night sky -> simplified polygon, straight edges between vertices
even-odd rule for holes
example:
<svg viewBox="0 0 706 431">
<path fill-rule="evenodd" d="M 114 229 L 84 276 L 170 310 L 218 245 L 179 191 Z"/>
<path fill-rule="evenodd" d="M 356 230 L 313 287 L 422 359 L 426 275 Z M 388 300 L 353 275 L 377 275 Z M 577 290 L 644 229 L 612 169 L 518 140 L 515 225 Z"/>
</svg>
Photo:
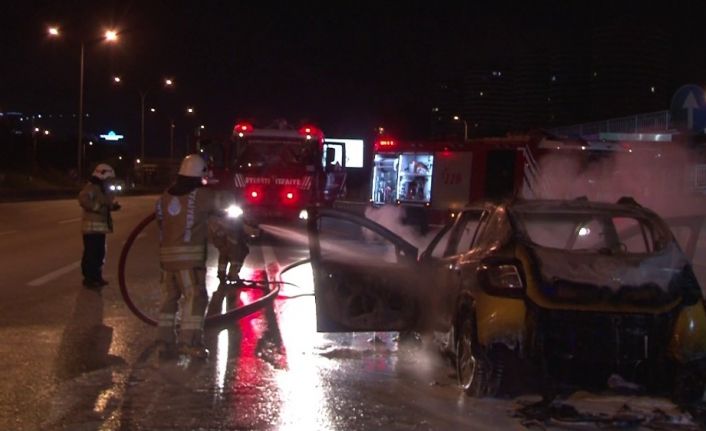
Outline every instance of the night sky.
<svg viewBox="0 0 706 431">
<path fill-rule="evenodd" d="M 139 90 L 147 90 L 147 105 L 159 108 L 148 120 L 148 130 L 174 116 L 180 125 L 187 121 L 205 123 L 213 134 L 227 134 L 236 119 L 249 118 L 263 123 L 280 117 L 295 123 L 307 120 L 320 125 L 328 135 L 363 136 L 380 124 L 402 135 L 423 136 L 427 130 L 432 86 L 440 80 L 469 66 L 511 64 L 518 52 L 542 49 L 544 45 L 565 41 L 598 25 L 637 22 L 666 31 L 674 47 L 674 78 L 703 85 L 706 80 L 706 9 L 703 1 L 666 2 L 646 7 L 643 2 L 581 2 L 584 6 L 566 6 L 564 2 L 378 2 L 276 3 L 229 1 L 187 2 L 125 0 L 112 2 L 59 1 L 55 2 L 0 2 L 1 59 L 0 76 L 0 111 L 76 113 L 78 100 L 79 40 L 89 41 L 107 27 L 118 28 L 121 39 L 115 47 L 89 43 L 86 50 L 86 110 L 99 122 L 135 133 L 139 122 Z M 45 27 L 58 23 L 67 37 L 62 40 L 48 40 Z M 174 77 L 177 88 L 166 93 L 159 84 L 164 77 Z M 180 118 L 186 105 L 195 106 L 198 118 Z M 123 78 L 120 89 L 109 81 L 115 73 Z"/>
</svg>

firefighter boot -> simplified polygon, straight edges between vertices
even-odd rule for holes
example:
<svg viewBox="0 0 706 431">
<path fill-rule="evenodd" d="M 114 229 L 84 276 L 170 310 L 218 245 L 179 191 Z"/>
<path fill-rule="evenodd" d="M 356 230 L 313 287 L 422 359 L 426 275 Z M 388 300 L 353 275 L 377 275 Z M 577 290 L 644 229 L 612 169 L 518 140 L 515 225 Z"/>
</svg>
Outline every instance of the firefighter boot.
<svg viewBox="0 0 706 431">
<path fill-rule="evenodd" d="M 179 352 L 195 359 L 199 359 L 204 360 L 208 358 L 209 354 L 209 350 L 204 346 L 200 344 L 196 344 L 192 345 L 180 345 Z"/>
<path fill-rule="evenodd" d="M 231 262 L 228 272 L 227 280 L 232 283 L 238 285 L 242 284 L 242 280 L 239 276 L 240 269 L 242 268 L 242 262 Z"/>
</svg>

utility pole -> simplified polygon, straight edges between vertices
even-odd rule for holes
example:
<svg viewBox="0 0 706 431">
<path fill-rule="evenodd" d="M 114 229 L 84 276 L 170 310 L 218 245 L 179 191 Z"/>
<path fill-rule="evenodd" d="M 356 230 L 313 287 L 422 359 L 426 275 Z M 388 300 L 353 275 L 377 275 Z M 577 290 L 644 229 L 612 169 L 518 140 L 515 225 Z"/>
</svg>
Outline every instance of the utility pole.
<svg viewBox="0 0 706 431">
<path fill-rule="evenodd" d="M 173 162 L 174 158 L 174 132 L 175 126 L 174 119 L 170 119 L 170 162 Z"/>
<path fill-rule="evenodd" d="M 140 96 L 140 105 L 141 109 L 140 110 L 141 114 L 140 133 L 140 157 L 143 161 L 145 157 L 145 105 L 146 91 L 142 90 L 139 92 Z"/>
</svg>

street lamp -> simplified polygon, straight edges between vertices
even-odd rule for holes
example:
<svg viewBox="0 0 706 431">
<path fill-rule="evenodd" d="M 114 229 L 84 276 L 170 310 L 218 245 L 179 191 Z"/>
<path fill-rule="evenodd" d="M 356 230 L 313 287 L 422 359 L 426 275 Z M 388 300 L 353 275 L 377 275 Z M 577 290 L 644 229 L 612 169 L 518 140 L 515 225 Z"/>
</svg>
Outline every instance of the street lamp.
<svg viewBox="0 0 706 431">
<path fill-rule="evenodd" d="M 85 51 L 86 42 L 81 39 L 80 46 L 80 59 L 79 94 L 78 130 L 77 151 L 77 162 L 78 178 L 82 180 L 83 174 L 83 146 L 82 142 L 83 136 L 83 111 L 84 89 Z M 104 41 L 115 43 L 118 38 L 118 33 L 114 30 L 106 30 L 102 37 L 88 42 L 93 43 Z M 62 36 L 59 27 L 48 27 L 48 35 L 51 37 L 57 37 Z"/>
<path fill-rule="evenodd" d="M 140 98 L 140 158 L 144 159 L 145 155 L 145 102 L 146 96 L 149 91 L 141 89 L 138 91 Z M 166 78 L 163 83 L 165 88 L 170 88 L 174 86 L 174 79 Z M 121 83 L 120 77 L 114 77 L 114 81 L 117 85 Z M 151 107 L 149 112 L 155 113 L 157 108 Z"/>
<path fill-rule="evenodd" d="M 467 122 L 465 119 L 461 118 L 457 115 L 454 115 L 453 118 L 454 121 L 462 121 L 464 125 L 464 144 L 468 139 L 468 127 Z"/>
</svg>

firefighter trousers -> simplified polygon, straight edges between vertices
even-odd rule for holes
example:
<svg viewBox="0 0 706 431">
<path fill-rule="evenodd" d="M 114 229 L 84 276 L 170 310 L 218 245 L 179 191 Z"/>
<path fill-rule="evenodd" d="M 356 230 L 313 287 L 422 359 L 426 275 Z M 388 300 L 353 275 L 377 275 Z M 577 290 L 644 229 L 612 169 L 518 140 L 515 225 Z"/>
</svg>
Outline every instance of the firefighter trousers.
<svg viewBox="0 0 706 431">
<path fill-rule="evenodd" d="M 206 288 L 206 269 L 204 267 L 170 271 L 162 270 L 161 291 L 161 303 L 158 324 L 158 341 L 170 344 L 178 343 L 190 346 L 199 346 L 203 344 L 203 332 L 204 316 L 208 301 L 208 296 Z M 180 318 L 178 335 L 176 329 L 176 318 L 179 311 Z M 179 302 L 183 295 L 183 300 L 181 310 L 179 310 Z"/>
<path fill-rule="evenodd" d="M 106 254 L 106 235 L 103 233 L 88 233 L 83 235 L 83 242 L 84 248 L 81 263 L 81 268 L 84 281 L 94 282 L 103 280 L 102 271 Z"/>
</svg>

